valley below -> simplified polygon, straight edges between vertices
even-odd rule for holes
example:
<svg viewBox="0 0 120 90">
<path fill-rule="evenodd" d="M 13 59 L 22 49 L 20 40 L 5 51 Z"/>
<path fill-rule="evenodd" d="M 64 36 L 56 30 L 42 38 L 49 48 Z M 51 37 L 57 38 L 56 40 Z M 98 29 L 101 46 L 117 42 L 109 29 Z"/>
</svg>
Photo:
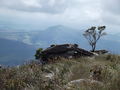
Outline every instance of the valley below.
<svg viewBox="0 0 120 90">
<path fill-rule="evenodd" d="M 80 47 L 81 48 L 85 49 L 89 51 L 90 49 L 90 47 L 87 41 L 82 35 L 84 31 L 60 25 L 56 25 L 58 26 L 53 26 L 49 27 L 44 30 L 30 30 L 32 31 L 24 30 L 12 30 L 14 31 L 9 30 L 5 30 L 1 29 L 0 32 L 0 40 L 1 44 L 0 51 L 0 64 L 7 65 L 14 65 L 23 64 L 25 61 L 34 59 L 34 56 L 35 52 L 38 48 L 42 48 L 45 49 L 51 45 L 54 44 L 54 45 L 65 44 L 78 44 Z M 108 33 L 109 34 L 105 36 L 101 38 L 101 39 L 97 44 L 97 50 L 101 49 L 105 49 L 109 51 L 111 53 L 116 54 L 120 54 L 120 42 L 113 38 L 115 38 L 119 36 L 117 35 L 112 35 Z"/>
</svg>

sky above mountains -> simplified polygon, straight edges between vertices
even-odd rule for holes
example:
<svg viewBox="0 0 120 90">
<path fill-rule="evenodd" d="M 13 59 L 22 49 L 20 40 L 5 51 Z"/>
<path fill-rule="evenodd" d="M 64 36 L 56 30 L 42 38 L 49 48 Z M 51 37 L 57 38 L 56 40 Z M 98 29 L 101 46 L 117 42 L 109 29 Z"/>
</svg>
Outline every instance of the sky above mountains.
<svg viewBox="0 0 120 90">
<path fill-rule="evenodd" d="M 41 28 L 45 28 L 49 26 L 56 25 L 65 25 L 77 28 L 88 28 L 89 26 L 100 25 L 106 25 L 107 27 L 108 32 L 115 33 L 116 33 L 120 32 L 119 27 L 120 29 L 120 0 L 0 0 L 0 28 L 2 28 L 2 29 L 7 27 L 9 30 L 9 28 L 16 29 L 32 29 L 32 30 Z"/>
</svg>

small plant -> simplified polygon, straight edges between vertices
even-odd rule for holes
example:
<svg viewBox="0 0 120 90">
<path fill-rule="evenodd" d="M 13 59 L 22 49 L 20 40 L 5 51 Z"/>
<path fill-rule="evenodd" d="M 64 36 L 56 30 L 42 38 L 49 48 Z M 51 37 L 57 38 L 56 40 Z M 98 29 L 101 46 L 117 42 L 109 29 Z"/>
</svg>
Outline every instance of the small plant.
<svg viewBox="0 0 120 90">
<path fill-rule="evenodd" d="M 57 45 L 53 44 L 49 47 L 53 47 Z"/>
<path fill-rule="evenodd" d="M 35 59 L 39 59 L 42 51 L 43 51 L 43 48 L 40 48 L 36 50 Z"/>
</svg>

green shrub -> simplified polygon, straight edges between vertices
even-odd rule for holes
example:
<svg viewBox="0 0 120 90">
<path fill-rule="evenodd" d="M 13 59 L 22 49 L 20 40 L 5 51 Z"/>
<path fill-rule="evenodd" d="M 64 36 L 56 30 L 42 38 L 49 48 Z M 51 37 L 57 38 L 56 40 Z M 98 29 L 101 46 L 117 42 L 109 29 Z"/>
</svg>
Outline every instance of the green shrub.
<svg viewBox="0 0 120 90">
<path fill-rule="evenodd" d="M 40 55 L 43 50 L 44 49 L 40 48 L 36 50 L 35 58 L 38 59 L 40 58 Z"/>
</svg>

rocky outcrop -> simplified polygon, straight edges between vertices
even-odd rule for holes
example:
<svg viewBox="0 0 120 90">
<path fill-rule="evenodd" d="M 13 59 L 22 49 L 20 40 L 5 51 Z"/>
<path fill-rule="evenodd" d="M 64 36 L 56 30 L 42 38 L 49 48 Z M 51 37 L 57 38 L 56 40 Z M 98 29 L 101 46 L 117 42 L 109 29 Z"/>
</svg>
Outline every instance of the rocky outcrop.
<svg viewBox="0 0 120 90">
<path fill-rule="evenodd" d="M 110 51 L 104 50 L 96 50 L 92 53 L 95 53 L 99 55 L 106 54 Z"/>
<path fill-rule="evenodd" d="M 40 53 L 40 57 L 42 60 L 57 59 L 62 58 L 60 57 L 70 59 L 72 58 L 76 58 L 84 56 L 93 56 L 94 54 L 88 51 L 81 48 L 79 48 L 77 44 L 64 44 L 60 45 L 50 45 L 52 46 L 44 50 Z"/>
</svg>

